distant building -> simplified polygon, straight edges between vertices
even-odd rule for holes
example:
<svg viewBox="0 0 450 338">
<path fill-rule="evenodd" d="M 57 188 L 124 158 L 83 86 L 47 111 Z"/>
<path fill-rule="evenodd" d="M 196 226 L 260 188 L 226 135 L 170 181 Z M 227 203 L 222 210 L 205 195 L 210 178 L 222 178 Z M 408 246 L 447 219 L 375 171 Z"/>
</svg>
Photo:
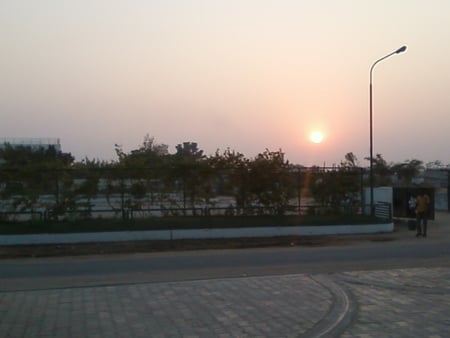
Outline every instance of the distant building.
<svg viewBox="0 0 450 338">
<path fill-rule="evenodd" d="M 429 185 L 435 188 L 447 188 L 449 187 L 449 183 L 450 169 L 442 169 L 439 168 L 435 169 L 426 169 L 423 176 L 424 182 L 428 185 Z"/>
<path fill-rule="evenodd" d="M 32 149 L 47 149 L 51 147 L 54 147 L 56 151 L 61 152 L 61 146 L 59 138 L 0 138 L 0 149 L 3 148 L 7 145 L 14 147 L 29 147 Z"/>
<path fill-rule="evenodd" d="M 435 199 L 435 204 L 436 210 L 441 210 L 450 211 L 450 169 L 444 168 L 438 168 L 434 169 L 426 169 L 423 175 L 423 179 L 425 184 L 434 188 L 436 198 Z"/>
</svg>

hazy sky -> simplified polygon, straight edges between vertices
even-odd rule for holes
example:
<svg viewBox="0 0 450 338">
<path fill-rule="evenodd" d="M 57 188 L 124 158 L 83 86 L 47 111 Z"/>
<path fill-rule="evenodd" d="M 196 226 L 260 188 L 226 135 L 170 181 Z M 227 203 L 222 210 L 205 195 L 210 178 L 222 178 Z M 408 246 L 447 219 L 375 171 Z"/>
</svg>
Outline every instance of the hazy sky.
<svg viewBox="0 0 450 338">
<path fill-rule="evenodd" d="M 230 148 L 252 157 L 266 149 L 284 151 L 291 162 L 307 165 L 339 163 L 347 152 L 353 152 L 364 166 L 369 164 L 363 159 L 369 155 L 369 69 L 374 61 L 404 45 L 409 46 L 405 53 L 395 55 L 379 63 L 374 71 L 374 153 L 380 153 L 388 161 L 399 162 L 414 158 L 426 161 L 440 160 L 445 164 L 450 163 L 450 0 L 309 0 L 20 0 L 0 0 L 0 137 L 60 137 L 63 151 L 73 153 L 78 161 L 85 157 L 107 160 L 115 159 L 114 144 L 122 144 L 125 151 L 138 148 L 147 133 L 159 143 L 168 144 L 172 153 L 176 145 L 185 141 L 197 142 L 207 154 Z M 308 138 L 313 129 L 322 131 L 326 137 L 321 144 L 313 144 Z"/>
</svg>

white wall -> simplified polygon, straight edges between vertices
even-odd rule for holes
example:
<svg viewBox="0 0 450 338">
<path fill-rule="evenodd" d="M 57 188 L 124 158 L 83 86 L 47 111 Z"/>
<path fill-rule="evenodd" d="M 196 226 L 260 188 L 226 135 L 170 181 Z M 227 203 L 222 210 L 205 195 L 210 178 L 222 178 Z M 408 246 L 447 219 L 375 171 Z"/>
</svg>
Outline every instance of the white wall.
<svg viewBox="0 0 450 338">
<path fill-rule="evenodd" d="M 393 215 L 393 188 L 391 187 L 375 187 L 374 190 L 374 204 L 381 202 L 389 203 L 391 206 L 391 218 Z M 365 214 L 370 214 L 370 202 L 371 198 L 370 193 L 370 188 L 365 188 L 364 191 L 365 210 Z"/>
</svg>

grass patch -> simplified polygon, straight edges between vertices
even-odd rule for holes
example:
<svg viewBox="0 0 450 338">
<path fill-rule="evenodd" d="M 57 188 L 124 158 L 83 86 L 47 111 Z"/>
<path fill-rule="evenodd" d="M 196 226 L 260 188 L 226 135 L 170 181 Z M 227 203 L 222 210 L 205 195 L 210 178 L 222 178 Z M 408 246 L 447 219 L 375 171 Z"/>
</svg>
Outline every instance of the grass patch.
<svg viewBox="0 0 450 338">
<path fill-rule="evenodd" d="M 347 215 L 329 216 L 325 215 L 307 216 L 266 216 L 181 216 L 157 217 L 142 219 L 125 220 L 119 219 L 92 219 L 68 221 L 41 221 L 19 222 L 6 222 L 0 223 L 0 234 L 28 234 L 53 233 L 96 232 L 119 231 L 154 230 L 181 229 L 203 229 L 226 228 L 255 227 L 284 226 L 295 226 L 299 225 L 310 226 L 337 225 L 351 225 L 383 223 L 387 221 L 385 220 L 364 215 Z"/>
</svg>

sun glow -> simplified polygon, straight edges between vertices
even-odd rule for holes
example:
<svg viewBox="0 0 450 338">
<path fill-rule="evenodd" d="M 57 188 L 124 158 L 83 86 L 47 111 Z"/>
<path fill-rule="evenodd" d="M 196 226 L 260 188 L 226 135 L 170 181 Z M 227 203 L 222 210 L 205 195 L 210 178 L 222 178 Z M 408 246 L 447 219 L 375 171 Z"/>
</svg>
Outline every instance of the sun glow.
<svg viewBox="0 0 450 338">
<path fill-rule="evenodd" d="M 318 131 L 312 131 L 310 135 L 310 141 L 314 143 L 322 143 L 324 139 L 324 134 L 322 132 Z"/>
</svg>

